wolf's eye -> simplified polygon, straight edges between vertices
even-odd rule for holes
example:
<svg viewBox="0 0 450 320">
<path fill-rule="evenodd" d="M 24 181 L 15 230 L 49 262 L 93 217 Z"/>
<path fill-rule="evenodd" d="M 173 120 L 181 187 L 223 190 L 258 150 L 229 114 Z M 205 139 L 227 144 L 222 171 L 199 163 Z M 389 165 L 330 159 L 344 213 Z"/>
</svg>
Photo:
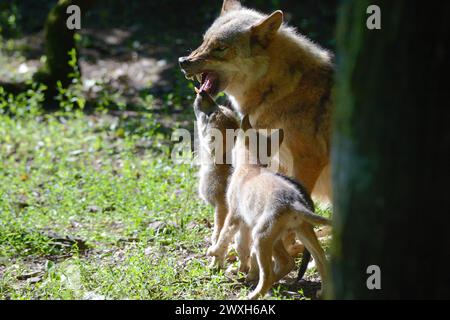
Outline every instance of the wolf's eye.
<svg viewBox="0 0 450 320">
<path fill-rule="evenodd" d="M 223 52 L 227 50 L 228 48 L 228 47 L 224 45 L 221 45 L 217 47 L 214 49 L 214 51 L 219 52 Z"/>
</svg>

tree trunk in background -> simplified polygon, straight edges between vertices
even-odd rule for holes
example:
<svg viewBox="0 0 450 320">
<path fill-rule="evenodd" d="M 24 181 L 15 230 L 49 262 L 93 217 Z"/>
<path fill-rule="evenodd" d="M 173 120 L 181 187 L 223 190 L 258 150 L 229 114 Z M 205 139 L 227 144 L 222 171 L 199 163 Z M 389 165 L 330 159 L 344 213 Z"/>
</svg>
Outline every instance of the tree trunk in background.
<svg viewBox="0 0 450 320">
<path fill-rule="evenodd" d="M 66 25 L 66 21 L 70 15 L 65 12 L 70 5 L 77 5 L 80 7 L 82 16 L 93 4 L 95 0 L 60 0 L 49 13 L 45 25 L 45 46 L 47 59 L 44 68 L 35 74 L 35 80 L 47 84 L 50 92 L 54 91 L 56 82 L 59 80 L 66 87 L 70 82 L 69 74 L 73 72 L 73 68 L 69 65 L 70 58 L 67 52 L 76 47 L 74 36 L 76 30 L 69 30 Z"/>
<path fill-rule="evenodd" d="M 332 157 L 335 231 L 335 243 L 332 260 L 333 290 L 335 299 L 353 299 L 450 298 L 450 246 L 448 233 L 450 216 L 449 203 L 449 147 L 450 143 L 448 109 L 448 78 L 442 65 L 449 59 L 450 22 L 448 1 L 417 2 L 402 0 L 370 1 L 343 1 L 340 10 L 337 40 L 337 88 Z M 366 26 L 366 8 L 373 3 L 381 7 L 382 30 L 368 30 Z M 366 271 L 371 264 L 381 268 L 381 290 L 369 290 L 365 284 L 369 276 Z"/>
</svg>

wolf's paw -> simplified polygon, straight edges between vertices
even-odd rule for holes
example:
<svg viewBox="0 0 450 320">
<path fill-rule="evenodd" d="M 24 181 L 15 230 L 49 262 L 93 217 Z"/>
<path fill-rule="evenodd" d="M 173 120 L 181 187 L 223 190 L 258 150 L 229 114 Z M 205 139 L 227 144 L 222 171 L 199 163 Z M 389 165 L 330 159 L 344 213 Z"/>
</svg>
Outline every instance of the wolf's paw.
<svg viewBox="0 0 450 320">
<path fill-rule="evenodd" d="M 213 256 L 211 261 L 208 267 L 209 269 L 216 270 L 220 270 L 224 268 L 224 259 L 222 259 L 219 257 Z"/>
<path fill-rule="evenodd" d="M 207 250 L 206 255 L 209 256 L 215 257 L 218 256 L 217 250 L 218 248 L 214 245 L 210 246 Z"/>
<path fill-rule="evenodd" d="M 208 266 L 209 269 L 214 270 L 219 269 L 218 266 L 217 258 L 215 257 L 214 256 L 211 260 L 211 261 Z"/>
</svg>

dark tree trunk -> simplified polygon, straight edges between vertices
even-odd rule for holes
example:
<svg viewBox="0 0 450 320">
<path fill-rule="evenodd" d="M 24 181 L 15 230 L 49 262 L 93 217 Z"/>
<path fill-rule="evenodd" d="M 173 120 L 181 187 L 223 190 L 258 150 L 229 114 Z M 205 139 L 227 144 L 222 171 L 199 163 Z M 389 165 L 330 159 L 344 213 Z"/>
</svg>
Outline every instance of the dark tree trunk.
<svg viewBox="0 0 450 320">
<path fill-rule="evenodd" d="M 47 84 L 50 92 L 53 90 L 57 81 L 61 81 L 63 86 L 67 86 L 70 82 L 69 74 L 73 72 L 73 68 L 69 64 L 70 59 L 68 52 L 76 47 L 74 36 L 76 30 L 69 30 L 65 24 L 69 16 L 66 12 L 67 8 L 71 5 L 77 5 L 80 7 L 82 16 L 93 4 L 95 0 L 59 0 L 58 2 L 49 13 L 45 25 L 45 46 L 47 59 L 44 68 L 35 75 L 35 80 Z"/>
<path fill-rule="evenodd" d="M 449 186 L 449 146 L 450 142 L 448 110 L 448 78 L 443 66 L 449 58 L 450 20 L 450 1 L 414 1 L 400 0 L 372 1 L 362 0 L 342 2 L 338 25 L 336 110 L 334 116 L 333 155 L 332 153 L 335 231 L 335 243 L 332 261 L 333 289 L 334 297 L 340 299 L 450 298 L 450 246 L 448 233 L 450 215 L 448 194 Z M 366 8 L 372 4 L 379 4 L 382 14 L 382 30 L 368 30 L 366 26 Z M 367 269 L 372 264 L 381 268 L 381 290 L 369 290 L 366 285 Z"/>
</svg>

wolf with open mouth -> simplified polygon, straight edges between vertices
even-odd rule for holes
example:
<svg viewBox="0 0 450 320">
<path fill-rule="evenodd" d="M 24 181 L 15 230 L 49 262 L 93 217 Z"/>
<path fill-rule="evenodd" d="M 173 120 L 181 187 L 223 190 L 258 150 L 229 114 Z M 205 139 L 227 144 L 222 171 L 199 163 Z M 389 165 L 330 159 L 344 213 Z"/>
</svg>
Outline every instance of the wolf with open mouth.
<svg viewBox="0 0 450 320">
<path fill-rule="evenodd" d="M 330 177 L 329 169 L 332 101 L 331 97 L 334 69 L 331 54 L 283 23 L 283 14 L 280 10 L 268 15 L 243 7 L 238 0 L 224 0 L 220 15 L 206 32 L 202 44 L 188 56 L 179 58 L 180 67 L 188 79 L 197 79 L 201 85 L 201 89 L 213 96 L 222 91 L 226 93 L 236 111 L 242 115 L 249 115 L 252 127 L 258 129 L 284 129 L 285 141 L 278 155 L 280 173 L 293 177 L 302 182 L 307 192 L 331 198 Z"/>
<path fill-rule="evenodd" d="M 201 89 L 214 96 L 223 90 L 230 99 L 235 110 L 242 114 L 249 114 L 252 126 L 259 129 L 283 128 L 286 135 L 285 148 L 286 158 L 281 151 L 281 172 L 302 181 L 308 191 L 312 192 L 320 176 L 327 177 L 329 160 L 330 142 L 330 117 L 332 105 L 331 94 L 334 69 L 331 54 L 283 23 L 283 13 L 279 11 L 266 15 L 244 7 L 236 0 L 224 0 L 221 13 L 205 34 L 203 43 L 188 56 L 179 58 L 180 67 L 188 79 L 197 79 L 201 85 Z"/>
</svg>

